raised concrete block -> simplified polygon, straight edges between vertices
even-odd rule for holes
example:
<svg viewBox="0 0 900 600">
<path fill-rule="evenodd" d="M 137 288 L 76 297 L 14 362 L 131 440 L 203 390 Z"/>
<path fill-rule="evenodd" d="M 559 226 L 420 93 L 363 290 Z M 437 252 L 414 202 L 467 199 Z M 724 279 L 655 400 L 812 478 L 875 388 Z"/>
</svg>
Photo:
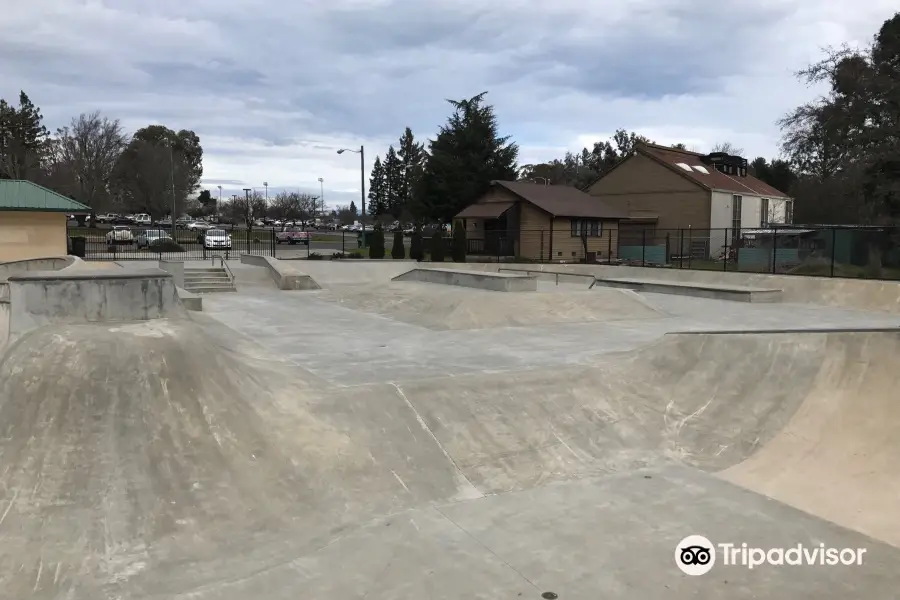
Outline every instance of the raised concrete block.
<svg viewBox="0 0 900 600">
<path fill-rule="evenodd" d="M 159 268 L 171 274 L 176 286 L 180 288 L 183 288 L 185 284 L 184 263 L 183 261 L 164 260 L 159 260 Z"/>
<path fill-rule="evenodd" d="M 202 297 L 196 294 L 190 292 L 180 287 L 176 287 L 177 293 L 179 299 L 186 310 L 198 312 L 202 312 Z"/>
<path fill-rule="evenodd" d="M 782 290 L 778 289 L 695 282 L 683 282 L 630 278 L 618 278 L 596 277 L 593 285 L 606 287 L 623 288 L 641 292 L 681 295 L 724 300 L 747 302 L 781 302 Z"/>
<path fill-rule="evenodd" d="M 283 262 L 271 257 L 246 254 L 242 254 L 240 263 L 263 267 L 269 270 L 271 276 L 277 287 L 282 290 L 311 290 L 320 289 L 320 286 L 308 275 Z"/>
<path fill-rule="evenodd" d="M 461 270 L 417 268 L 397 276 L 392 281 L 415 281 L 467 287 L 493 291 L 512 292 L 518 292 L 537 291 L 537 278 L 526 275 L 511 273 L 487 272 L 477 272 Z"/>
</svg>

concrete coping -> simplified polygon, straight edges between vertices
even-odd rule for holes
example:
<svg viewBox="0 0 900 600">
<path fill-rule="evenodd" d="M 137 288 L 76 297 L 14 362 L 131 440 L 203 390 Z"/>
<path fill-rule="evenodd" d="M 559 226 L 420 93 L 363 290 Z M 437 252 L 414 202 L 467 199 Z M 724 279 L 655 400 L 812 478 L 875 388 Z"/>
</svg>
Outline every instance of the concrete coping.
<svg viewBox="0 0 900 600">
<path fill-rule="evenodd" d="M 519 274 L 495 272 L 466 270 L 459 270 L 439 268 L 419 267 L 426 270 L 454 274 L 459 274 L 480 277 L 507 278 L 515 278 L 519 279 L 526 278 L 530 278 L 531 276 L 527 274 Z"/>
<path fill-rule="evenodd" d="M 727 291 L 753 293 L 756 292 L 781 292 L 782 290 L 778 288 L 765 288 L 746 286 L 739 286 L 735 285 L 677 281 L 637 278 L 622 278 L 594 277 L 597 282 L 605 282 L 627 284 L 660 286 L 715 291 Z"/>
<path fill-rule="evenodd" d="M 287 264 L 272 257 L 247 254 L 242 254 L 240 258 L 242 264 L 246 264 L 263 267 L 268 269 L 273 280 L 278 288 L 284 290 L 311 290 L 320 289 L 320 287 L 310 276 L 291 265 Z"/>
<path fill-rule="evenodd" d="M 171 278 L 170 274 L 157 268 L 147 268 L 145 269 L 87 270 L 37 271 L 31 271 L 10 275 L 7 281 L 14 282 L 43 281 L 59 280 L 61 281 L 86 280 L 90 281 L 113 280 L 146 279 Z"/>
</svg>

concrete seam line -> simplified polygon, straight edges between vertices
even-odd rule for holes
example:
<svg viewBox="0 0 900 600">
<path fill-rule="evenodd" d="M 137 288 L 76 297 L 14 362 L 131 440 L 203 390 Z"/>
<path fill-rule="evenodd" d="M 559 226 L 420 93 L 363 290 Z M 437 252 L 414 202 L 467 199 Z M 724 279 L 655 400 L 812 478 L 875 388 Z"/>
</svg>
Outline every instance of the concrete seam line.
<svg viewBox="0 0 900 600">
<path fill-rule="evenodd" d="M 473 490 L 477 491 L 481 498 L 485 495 L 470 481 L 450 454 L 444 447 L 417 410 L 398 384 L 391 382 L 390 384 L 395 388 L 400 396 L 411 410 L 415 416 L 422 429 L 426 431 L 434 441 L 443 454 L 447 458 L 459 475 Z"/>
</svg>

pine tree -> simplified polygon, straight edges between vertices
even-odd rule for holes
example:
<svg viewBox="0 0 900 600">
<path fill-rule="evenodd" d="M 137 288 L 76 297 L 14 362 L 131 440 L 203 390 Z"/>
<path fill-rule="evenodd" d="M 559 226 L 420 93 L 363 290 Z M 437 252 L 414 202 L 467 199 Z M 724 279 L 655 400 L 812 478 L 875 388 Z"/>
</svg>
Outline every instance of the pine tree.
<svg viewBox="0 0 900 600">
<path fill-rule="evenodd" d="M 358 216 L 358 209 L 354 201 L 351 201 L 350 205 L 348 211 L 349 209 L 350 214 L 355 217 Z"/>
<path fill-rule="evenodd" d="M 381 215 L 386 212 L 386 185 L 387 185 L 384 167 L 380 157 L 376 157 L 370 177 L 368 197 L 369 203 L 367 209 L 368 215 L 373 218 Z"/>
<path fill-rule="evenodd" d="M 17 108 L 0 99 L 0 176 L 12 179 L 25 179 L 34 181 L 41 177 L 42 169 L 49 151 L 49 132 L 43 124 L 43 117 L 40 111 L 31 101 L 27 94 L 23 91 L 19 95 L 19 107 Z"/>
<path fill-rule="evenodd" d="M 391 255 L 393 259 L 401 260 L 405 258 L 405 254 L 406 252 L 404 242 L 404 236 L 402 231 L 395 231 L 394 235 Z"/>
<path fill-rule="evenodd" d="M 486 92 L 466 100 L 450 101 L 455 111 L 430 145 L 430 155 L 422 175 L 420 192 L 422 205 L 428 216 L 442 223 L 449 223 L 458 212 L 478 199 L 488 188 L 492 180 L 515 180 L 517 176 L 517 166 L 518 146 L 498 134 L 498 126 L 493 107 L 483 103 Z"/>
<path fill-rule="evenodd" d="M 390 146 L 383 163 L 385 187 L 385 213 L 389 214 L 396 219 L 400 217 L 404 207 L 402 163 L 393 146 Z"/>
<path fill-rule="evenodd" d="M 402 205 L 406 212 L 413 216 L 421 216 L 421 207 L 416 196 L 418 185 L 427 157 L 423 144 L 417 143 L 410 128 L 406 127 L 404 134 L 400 138 L 397 153 L 401 163 L 402 180 L 401 189 Z"/>
</svg>

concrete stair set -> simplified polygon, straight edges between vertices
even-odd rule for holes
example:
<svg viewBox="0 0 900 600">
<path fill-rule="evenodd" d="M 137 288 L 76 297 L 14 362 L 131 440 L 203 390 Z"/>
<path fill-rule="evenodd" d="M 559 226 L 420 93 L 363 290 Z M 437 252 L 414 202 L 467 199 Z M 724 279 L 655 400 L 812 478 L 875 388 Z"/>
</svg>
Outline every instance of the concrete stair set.
<svg viewBox="0 0 900 600">
<path fill-rule="evenodd" d="M 227 292 L 234 292 L 236 289 L 233 282 L 225 268 L 219 267 L 207 267 L 203 268 L 184 268 L 184 289 L 192 293 Z"/>
</svg>

